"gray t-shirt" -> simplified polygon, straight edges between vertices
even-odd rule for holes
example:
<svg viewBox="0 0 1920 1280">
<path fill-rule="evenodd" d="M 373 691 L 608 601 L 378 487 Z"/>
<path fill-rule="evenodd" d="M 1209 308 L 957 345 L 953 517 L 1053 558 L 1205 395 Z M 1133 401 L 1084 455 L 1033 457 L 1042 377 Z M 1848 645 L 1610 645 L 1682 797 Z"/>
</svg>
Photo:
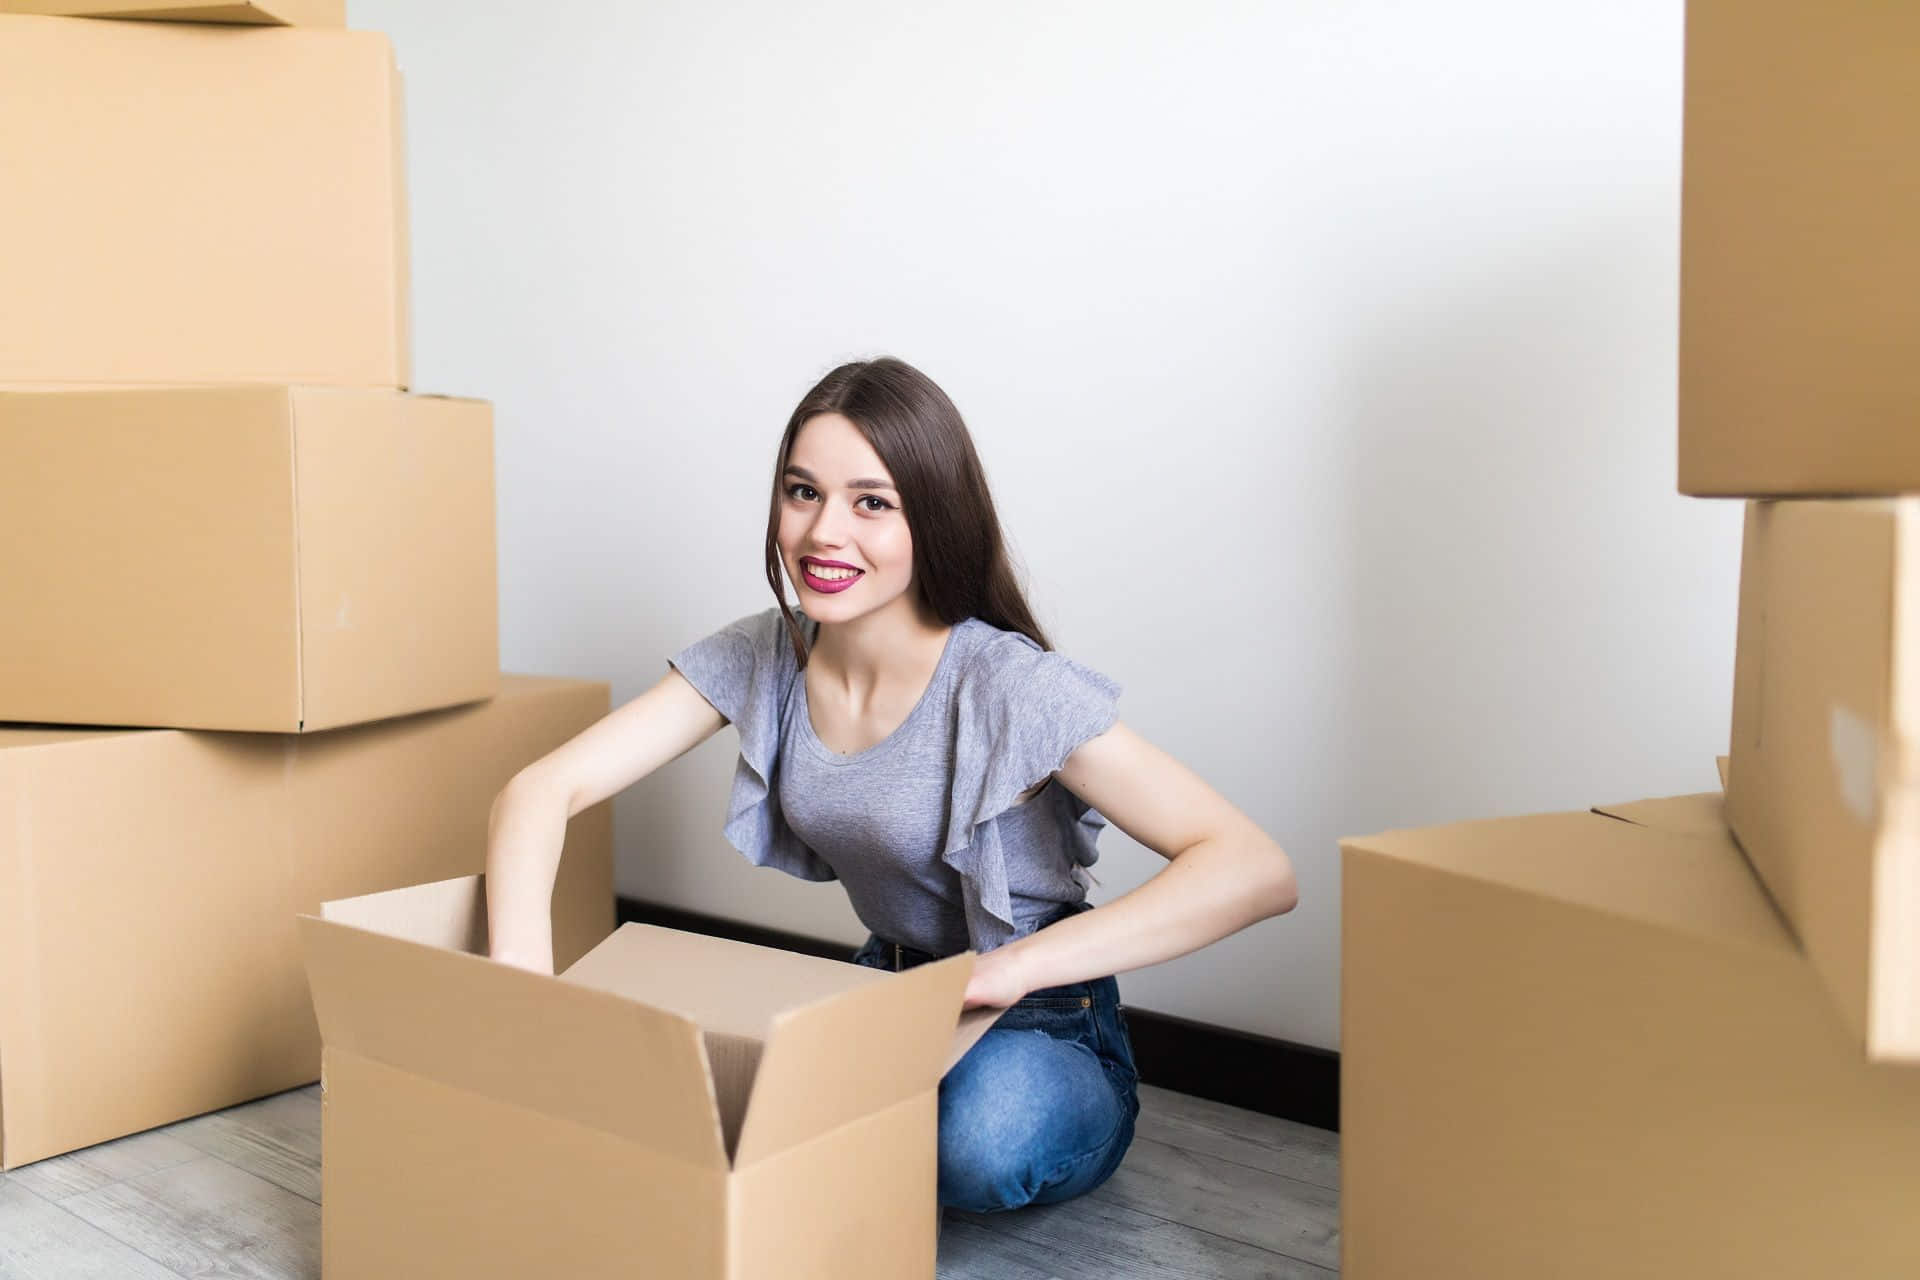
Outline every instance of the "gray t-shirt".
<svg viewBox="0 0 1920 1280">
<path fill-rule="evenodd" d="M 1082 901 L 1104 817 L 1054 781 L 1016 805 L 1017 796 L 1059 769 L 1075 748 L 1113 725 L 1121 687 L 1104 675 L 975 617 L 954 626 L 927 690 L 903 723 L 885 740 L 864 751 L 842 756 L 817 739 L 807 709 L 805 688 L 779 608 L 768 607 L 686 647 L 668 661 L 740 732 L 739 752 L 724 835 L 753 862 L 811 880 L 840 879 L 862 924 L 882 938 L 937 955 L 990 950 L 1029 932 L 1061 904 Z M 796 610 L 809 650 L 818 624 Z"/>
</svg>

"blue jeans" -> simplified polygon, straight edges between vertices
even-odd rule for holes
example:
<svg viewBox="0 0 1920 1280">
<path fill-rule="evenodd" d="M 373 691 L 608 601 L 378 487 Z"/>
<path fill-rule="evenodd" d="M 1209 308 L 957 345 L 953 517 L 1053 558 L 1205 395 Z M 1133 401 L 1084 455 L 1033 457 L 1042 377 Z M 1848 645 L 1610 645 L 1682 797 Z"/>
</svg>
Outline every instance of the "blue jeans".
<svg viewBox="0 0 1920 1280">
<path fill-rule="evenodd" d="M 938 1198 L 941 1205 L 973 1212 L 990 1212 L 1064 1200 L 1094 1189 L 1114 1173 L 1130 1144 L 1138 1111 L 1137 1074 L 1120 1006 L 1116 979 L 1111 977 L 1035 991 L 1012 1006 L 941 1081 L 938 1106 Z M 883 969 L 903 969 L 938 958 L 870 936 L 853 957 L 855 963 Z M 1063 909 L 1061 916 L 1089 908 L 1085 903 Z"/>
</svg>

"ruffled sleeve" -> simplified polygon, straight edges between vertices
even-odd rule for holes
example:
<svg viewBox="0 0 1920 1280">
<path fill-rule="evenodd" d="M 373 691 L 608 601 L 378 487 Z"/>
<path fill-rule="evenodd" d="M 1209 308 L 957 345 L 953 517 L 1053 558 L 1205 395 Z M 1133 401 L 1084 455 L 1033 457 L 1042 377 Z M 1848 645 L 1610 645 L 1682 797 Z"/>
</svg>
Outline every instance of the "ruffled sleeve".
<svg viewBox="0 0 1920 1280">
<path fill-rule="evenodd" d="M 754 865 L 771 867 L 809 881 L 835 880 L 833 868 L 798 838 L 783 818 L 775 785 L 782 721 L 798 671 L 784 617 L 776 606 L 747 616 L 688 646 L 667 660 L 738 730 L 740 745 L 723 833 Z"/>
<path fill-rule="evenodd" d="M 1113 726 L 1122 687 L 1108 677 L 1058 653 L 1046 651 L 1019 632 L 1005 632 L 979 651 L 960 679 L 956 693 L 955 770 L 949 817 L 941 857 L 961 878 L 968 933 L 975 950 L 988 951 L 1012 939 L 1016 932 L 1009 888 L 1007 857 L 995 819 L 1012 807 L 1020 793 L 1056 772 L 1078 746 Z M 1075 797 L 1075 818 L 1087 831 L 1071 852 L 1081 866 L 1093 860 L 1093 839 L 1107 820 Z"/>
</svg>

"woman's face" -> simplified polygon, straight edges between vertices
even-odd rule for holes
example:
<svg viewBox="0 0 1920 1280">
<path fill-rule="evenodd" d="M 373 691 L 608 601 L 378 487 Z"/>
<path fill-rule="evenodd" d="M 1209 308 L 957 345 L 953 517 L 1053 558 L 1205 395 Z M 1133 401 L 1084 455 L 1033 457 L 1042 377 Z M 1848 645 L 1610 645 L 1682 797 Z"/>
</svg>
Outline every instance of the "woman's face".
<svg viewBox="0 0 1920 1280">
<path fill-rule="evenodd" d="M 808 615 L 824 623 L 844 622 L 873 613 L 897 600 L 912 600 L 912 541 L 892 477 L 854 423 L 838 413 L 824 413 L 808 419 L 796 435 L 783 476 L 778 542 L 785 568 L 797 591 L 799 607 Z"/>
</svg>

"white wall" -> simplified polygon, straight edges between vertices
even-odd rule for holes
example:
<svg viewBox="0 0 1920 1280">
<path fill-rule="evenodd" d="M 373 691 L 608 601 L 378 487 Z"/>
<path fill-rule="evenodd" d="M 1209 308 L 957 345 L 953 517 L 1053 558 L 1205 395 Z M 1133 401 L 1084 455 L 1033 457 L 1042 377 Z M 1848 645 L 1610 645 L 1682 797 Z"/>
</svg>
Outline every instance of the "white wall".
<svg viewBox="0 0 1920 1280">
<path fill-rule="evenodd" d="M 609 677 L 620 701 L 652 684 L 677 646 L 769 603 L 759 555 L 773 450 L 791 405 L 835 362 L 892 352 L 941 381 L 970 422 L 1041 618 L 1062 650 L 1122 681 L 1124 719 L 1206 777 L 1291 850 L 1304 891 L 1301 908 L 1196 955 L 1121 980 L 1131 1005 L 1337 1048 L 1340 835 L 1708 788 L 1728 731 L 1739 510 L 1674 495 L 1675 316 L 1682 12 L 1680 0 L 1546 6 L 1527 0 L 1301 0 L 1261 3 L 576 3 L 532 19 L 526 6 L 354 0 L 352 24 L 391 32 L 409 83 L 418 387 L 496 401 L 504 662 L 512 669 Z M 718 834 L 737 741 L 731 729 L 618 799 L 619 889 L 629 894 L 851 942 L 863 936 L 840 891 L 749 869 Z M 1160 860 L 1109 829 L 1098 901 L 1140 884 Z"/>
</svg>

